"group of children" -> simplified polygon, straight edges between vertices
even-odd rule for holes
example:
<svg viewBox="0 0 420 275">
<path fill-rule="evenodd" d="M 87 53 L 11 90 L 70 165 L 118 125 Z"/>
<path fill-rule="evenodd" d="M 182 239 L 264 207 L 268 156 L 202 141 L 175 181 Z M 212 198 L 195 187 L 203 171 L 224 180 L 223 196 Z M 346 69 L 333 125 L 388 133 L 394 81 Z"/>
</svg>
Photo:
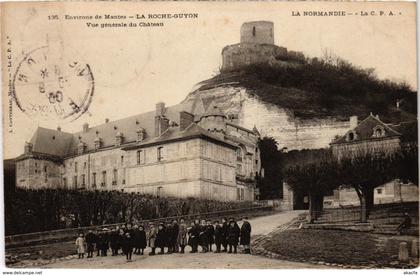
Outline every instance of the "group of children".
<svg viewBox="0 0 420 275">
<path fill-rule="evenodd" d="M 227 219 L 223 218 L 221 222 L 217 220 L 212 223 L 210 220 L 195 220 L 189 227 L 183 218 L 180 221 L 174 220 L 166 225 L 161 222 L 157 226 L 153 223 L 149 223 L 146 233 L 145 227 L 141 225 L 135 225 L 133 226 L 129 223 L 109 230 L 105 228 L 101 231 L 93 232 L 91 229 L 85 236 L 81 233 L 76 240 L 77 251 L 79 258 L 83 258 L 86 250 L 88 259 L 93 257 L 95 249 L 97 256 L 106 256 L 110 248 L 113 256 L 119 255 L 121 248 L 122 254 L 126 256 L 127 261 L 131 261 L 132 254 L 143 255 L 147 244 L 151 249 L 150 255 L 165 254 L 165 248 L 167 254 L 176 253 L 185 253 L 185 246 L 191 246 L 191 253 L 197 253 L 199 245 L 203 253 L 210 252 L 215 244 L 215 253 L 225 252 L 230 253 L 237 253 L 238 244 L 243 245 L 244 253 L 250 254 L 251 226 L 246 217 L 244 217 L 241 229 L 234 218 Z M 155 252 L 158 247 L 159 251 Z"/>
</svg>

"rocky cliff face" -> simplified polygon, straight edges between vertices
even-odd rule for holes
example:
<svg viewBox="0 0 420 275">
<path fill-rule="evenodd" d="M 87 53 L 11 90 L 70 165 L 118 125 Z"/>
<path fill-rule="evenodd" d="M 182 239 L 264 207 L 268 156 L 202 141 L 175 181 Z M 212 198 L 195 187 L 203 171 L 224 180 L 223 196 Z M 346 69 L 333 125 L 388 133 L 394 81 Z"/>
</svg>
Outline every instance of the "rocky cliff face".
<svg viewBox="0 0 420 275">
<path fill-rule="evenodd" d="M 338 135 L 342 135 L 350 129 L 350 121 L 340 121 L 334 118 L 320 119 L 309 119 L 303 120 L 295 117 L 292 111 L 261 100 L 257 97 L 252 95 L 243 87 L 237 82 L 232 82 L 226 79 L 226 81 L 218 82 L 217 84 L 207 81 L 200 83 L 190 95 L 182 102 L 193 106 L 193 112 L 198 114 L 204 110 L 211 104 L 217 105 L 228 117 L 233 122 L 250 129 L 256 126 L 262 137 L 267 136 L 275 138 L 280 149 L 285 147 L 289 150 L 299 149 L 315 149 L 328 147 L 330 142 Z"/>
</svg>

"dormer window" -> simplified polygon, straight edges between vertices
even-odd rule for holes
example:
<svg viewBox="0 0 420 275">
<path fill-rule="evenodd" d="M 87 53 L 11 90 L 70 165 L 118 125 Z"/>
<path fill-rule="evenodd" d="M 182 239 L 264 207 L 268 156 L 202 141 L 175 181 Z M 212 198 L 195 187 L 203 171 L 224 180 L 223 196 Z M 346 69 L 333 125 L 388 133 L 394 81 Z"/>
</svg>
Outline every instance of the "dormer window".
<svg viewBox="0 0 420 275">
<path fill-rule="evenodd" d="M 346 140 L 349 141 L 353 141 L 357 139 L 357 136 L 355 131 L 350 131 L 347 135 Z"/>
<path fill-rule="evenodd" d="M 141 142 L 142 141 L 146 138 L 146 134 L 145 129 L 141 128 L 137 130 L 137 142 Z"/>
<path fill-rule="evenodd" d="M 114 145 L 119 146 L 123 143 L 123 141 L 124 137 L 122 133 L 120 132 L 118 132 L 116 136 L 116 144 Z"/>
<path fill-rule="evenodd" d="M 86 148 L 86 144 L 84 142 L 80 141 L 78 144 L 78 154 L 82 154 L 85 153 Z"/>
<path fill-rule="evenodd" d="M 95 146 L 95 150 L 97 150 L 101 148 L 102 146 L 102 139 L 98 137 L 96 138 L 95 138 L 94 142 Z"/>
<path fill-rule="evenodd" d="M 385 136 L 385 131 L 383 127 L 379 125 L 375 127 L 374 126 L 373 133 L 373 137 L 377 138 Z"/>
</svg>

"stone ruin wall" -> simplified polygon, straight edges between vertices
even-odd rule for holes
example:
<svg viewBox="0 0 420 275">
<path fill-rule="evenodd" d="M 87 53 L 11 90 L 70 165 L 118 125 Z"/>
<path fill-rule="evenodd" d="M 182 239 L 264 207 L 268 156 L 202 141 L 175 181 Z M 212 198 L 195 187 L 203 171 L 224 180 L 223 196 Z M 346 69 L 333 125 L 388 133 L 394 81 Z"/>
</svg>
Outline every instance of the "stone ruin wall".
<svg viewBox="0 0 420 275">
<path fill-rule="evenodd" d="M 301 63 L 305 60 L 303 53 L 292 51 L 288 51 L 287 48 L 269 44 L 240 43 L 240 44 L 229 45 L 224 48 L 222 52 L 222 71 L 231 71 L 252 64 L 267 64 L 271 66 L 295 66 Z"/>
<path fill-rule="evenodd" d="M 240 31 L 240 37 L 241 35 L 240 42 L 242 43 L 246 43 L 269 44 L 274 44 L 274 26 L 273 22 L 265 21 L 255 21 L 251 22 L 246 22 L 242 24 Z"/>
</svg>

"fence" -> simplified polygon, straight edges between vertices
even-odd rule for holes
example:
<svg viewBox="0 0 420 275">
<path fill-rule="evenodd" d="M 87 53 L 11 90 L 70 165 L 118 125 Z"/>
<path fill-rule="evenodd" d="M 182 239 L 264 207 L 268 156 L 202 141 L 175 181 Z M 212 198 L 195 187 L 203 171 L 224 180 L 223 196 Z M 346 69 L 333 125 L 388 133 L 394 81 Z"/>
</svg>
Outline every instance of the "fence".
<svg viewBox="0 0 420 275">
<path fill-rule="evenodd" d="M 74 237 L 81 232 L 86 232 L 89 230 L 100 230 L 111 227 L 121 226 L 124 223 L 118 223 L 114 224 L 108 224 L 104 225 L 73 228 L 31 233 L 25 234 L 6 236 L 5 239 L 5 244 L 6 248 L 31 245 L 40 243 L 55 242 L 66 240 Z M 196 219 L 209 219 L 218 218 L 226 216 L 228 217 L 235 216 L 251 215 L 259 212 L 272 211 L 274 207 L 265 205 L 261 206 L 257 204 L 259 206 L 251 206 L 247 208 L 201 213 L 178 216 L 166 217 L 148 220 L 143 220 L 139 222 L 147 227 L 150 222 L 154 223 L 165 222 L 183 218 L 186 222 L 190 222 Z"/>
</svg>

